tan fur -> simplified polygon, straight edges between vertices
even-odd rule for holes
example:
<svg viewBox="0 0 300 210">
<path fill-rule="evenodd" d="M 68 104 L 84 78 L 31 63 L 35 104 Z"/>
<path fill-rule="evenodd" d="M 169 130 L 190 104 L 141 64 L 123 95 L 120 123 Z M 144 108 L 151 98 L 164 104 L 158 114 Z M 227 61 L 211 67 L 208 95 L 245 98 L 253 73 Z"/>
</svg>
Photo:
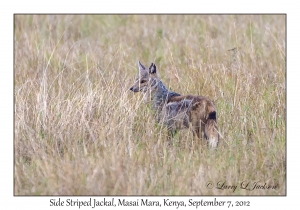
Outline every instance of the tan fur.
<svg viewBox="0 0 300 210">
<path fill-rule="evenodd" d="M 208 139 L 215 139 L 208 143 L 210 144 L 214 147 L 217 145 L 213 145 L 219 142 L 219 137 L 216 119 L 210 119 L 210 114 L 214 113 L 215 112 L 216 114 L 216 109 L 214 105 L 207 97 L 201 96 L 189 95 L 185 95 L 187 96 L 176 96 L 171 98 L 168 102 L 170 102 L 181 101 L 185 99 L 192 100 L 192 102 L 190 112 L 190 121 L 192 125 L 194 133 L 199 139 L 201 136 L 201 132 L 202 132 L 206 135 Z"/>
<path fill-rule="evenodd" d="M 135 83 L 130 89 L 135 92 L 143 92 L 144 94 L 145 101 L 152 101 L 152 107 L 158 111 L 158 121 L 168 126 L 169 134 L 169 140 L 176 129 L 183 129 L 192 126 L 194 137 L 201 138 L 201 134 L 203 131 L 204 137 L 208 140 L 208 144 L 213 148 L 216 148 L 219 142 L 219 136 L 216 115 L 217 112 L 215 107 L 211 100 L 206 97 L 202 96 L 189 95 L 183 96 L 177 93 L 170 91 L 166 87 L 161 81 L 158 76 L 155 64 L 152 63 L 150 67 L 146 69 L 139 61 L 139 67 L 140 71 Z"/>
</svg>

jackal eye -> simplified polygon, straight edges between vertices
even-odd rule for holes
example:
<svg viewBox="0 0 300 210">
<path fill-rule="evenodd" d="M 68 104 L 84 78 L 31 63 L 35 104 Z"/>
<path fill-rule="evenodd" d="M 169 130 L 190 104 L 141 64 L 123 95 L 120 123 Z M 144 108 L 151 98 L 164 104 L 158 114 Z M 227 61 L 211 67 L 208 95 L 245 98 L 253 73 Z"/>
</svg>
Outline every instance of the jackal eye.
<svg viewBox="0 0 300 210">
<path fill-rule="evenodd" d="M 146 80 L 142 80 L 141 83 L 143 83 L 148 82 Z"/>
</svg>

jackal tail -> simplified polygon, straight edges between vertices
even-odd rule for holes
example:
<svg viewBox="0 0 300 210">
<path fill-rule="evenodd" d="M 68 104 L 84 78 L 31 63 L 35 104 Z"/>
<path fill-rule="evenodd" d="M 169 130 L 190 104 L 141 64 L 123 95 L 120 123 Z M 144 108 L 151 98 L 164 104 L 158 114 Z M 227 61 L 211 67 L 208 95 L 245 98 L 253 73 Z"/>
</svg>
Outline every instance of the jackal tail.
<svg viewBox="0 0 300 210">
<path fill-rule="evenodd" d="M 219 132 L 218 132 L 216 111 L 211 111 L 208 116 L 207 123 L 206 121 L 205 128 L 205 136 L 208 141 L 209 146 L 214 149 L 218 146 L 219 140 Z"/>
</svg>

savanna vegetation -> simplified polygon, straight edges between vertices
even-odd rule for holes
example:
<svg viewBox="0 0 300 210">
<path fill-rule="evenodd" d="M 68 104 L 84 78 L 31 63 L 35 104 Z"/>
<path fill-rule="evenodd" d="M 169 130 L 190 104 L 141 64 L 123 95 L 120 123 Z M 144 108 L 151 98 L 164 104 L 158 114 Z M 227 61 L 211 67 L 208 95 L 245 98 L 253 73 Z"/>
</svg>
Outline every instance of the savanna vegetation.
<svg viewBox="0 0 300 210">
<path fill-rule="evenodd" d="M 14 15 L 14 195 L 286 195 L 286 15 Z M 162 80 L 171 90 L 184 94 L 195 94 L 207 96 L 213 100 L 218 110 L 218 124 L 221 136 L 221 143 L 217 151 L 211 151 L 204 145 L 196 145 L 189 130 L 177 132 L 171 147 L 166 144 L 166 128 L 156 123 L 154 114 L 149 105 L 143 103 L 142 95 L 128 91 L 138 73 L 138 60 L 149 66 L 151 62 L 155 62 Z M 240 188 L 243 182 L 253 187 L 255 182 L 273 188 L 248 190 Z M 219 189 L 223 186 L 237 185 L 237 190 Z"/>
</svg>

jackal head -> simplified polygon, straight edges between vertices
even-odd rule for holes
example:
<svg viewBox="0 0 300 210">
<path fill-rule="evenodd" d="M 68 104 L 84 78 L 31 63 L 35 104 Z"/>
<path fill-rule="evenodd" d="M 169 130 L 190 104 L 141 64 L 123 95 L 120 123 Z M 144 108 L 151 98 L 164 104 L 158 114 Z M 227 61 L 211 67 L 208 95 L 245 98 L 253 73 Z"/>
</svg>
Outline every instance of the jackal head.
<svg viewBox="0 0 300 210">
<path fill-rule="evenodd" d="M 130 89 L 131 91 L 136 92 L 142 92 L 144 95 L 144 101 L 147 102 L 152 99 L 153 95 L 153 90 L 154 92 L 157 88 L 158 73 L 157 75 L 156 65 L 153 63 L 152 62 L 149 68 L 146 68 L 139 60 L 138 65 L 139 69 L 139 73 L 136 79 L 134 84 Z"/>
<path fill-rule="evenodd" d="M 146 68 L 139 60 L 138 65 L 139 69 L 139 73 L 136 79 L 134 84 L 130 89 L 131 91 L 136 92 L 141 92 L 146 93 L 150 91 L 150 92 L 155 88 L 157 76 L 156 67 L 157 66 L 153 63 L 152 62 L 149 68 Z"/>
</svg>

